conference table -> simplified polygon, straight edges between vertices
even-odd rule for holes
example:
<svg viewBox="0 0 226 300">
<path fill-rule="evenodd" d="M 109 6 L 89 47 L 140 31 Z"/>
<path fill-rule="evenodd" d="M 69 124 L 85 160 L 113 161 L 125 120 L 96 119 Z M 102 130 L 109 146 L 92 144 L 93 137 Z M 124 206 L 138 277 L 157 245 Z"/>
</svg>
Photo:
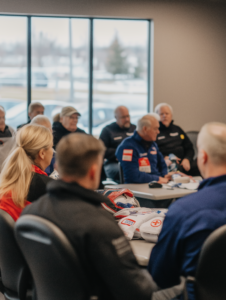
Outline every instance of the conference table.
<svg viewBox="0 0 226 300">
<path fill-rule="evenodd" d="M 174 199 L 180 198 L 196 192 L 196 190 L 192 190 L 184 189 L 176 187 L 171 189 L 159 188 L 149 188 L 149 184 L 147 183 L 143 183 L 145 184 L 125 184 L 109 185 L 105 185 L 105 188 L 110 189 L 127 189 L 131 190 L 140 203 L 141 207 L 158 208 L 167 208 L 171 203 Z M 192 178 L 199 181 L 203 179 L 199 176 L 195 177 Z"/>
<path fill-rule="evenodd" d="M 151 252 L 155 245 L 156 244 L 147 242 L 144 240 L 131 240 L 130 243 L 131 247 L 139 265 L 145 267 L 147 266 L 149 261 Z"/>
</svg>

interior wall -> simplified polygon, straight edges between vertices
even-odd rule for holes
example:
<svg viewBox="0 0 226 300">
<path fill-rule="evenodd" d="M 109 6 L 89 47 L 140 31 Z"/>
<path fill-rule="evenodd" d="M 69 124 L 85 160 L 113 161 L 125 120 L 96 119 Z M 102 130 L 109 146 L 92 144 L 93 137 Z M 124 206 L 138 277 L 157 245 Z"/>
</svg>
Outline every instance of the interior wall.
<svg viewBox="0 0 226 300">
<path fill-rule="evenodd" d="M 45 15 L 54 15 L 108 17 L 142 18 L 153 19 L 154 23 L 154 106 L 161 102 L 167 102 L 173 106 L 175 123 L 179 125 L 185 130 L 199 130 L 204 123 L 212 121 L 225 122 L 226 104 L 226 86 L 225 82 L 226 76 L 226 4 L 221 2 L 207 1 L 195 1 L 185 2 L 181 1 L 147 0 L 78 0 L 38 0 L 1 0 L 0 13 L 5 13 Z"/>
</svg>

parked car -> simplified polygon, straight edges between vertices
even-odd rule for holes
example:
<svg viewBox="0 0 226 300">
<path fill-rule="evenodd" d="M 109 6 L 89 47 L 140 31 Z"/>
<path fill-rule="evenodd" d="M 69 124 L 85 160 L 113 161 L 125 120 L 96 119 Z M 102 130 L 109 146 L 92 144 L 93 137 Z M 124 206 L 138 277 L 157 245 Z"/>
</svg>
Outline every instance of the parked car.
<svg viewBox="0 0 226 300">
<path fill-rule="evenodd" d="M 87 105 L 81 104 L 77 104 L 73 103 L 54 100 L 40 100 L 39 102 L 43 104 L 45 108 L 45 114 L 50 120 L 52 123 L 53 116 L 61 111 L 62 107 L 67 106 L 72 106 L 76 108 L 81 114 L 78 126 L 84 128 L 88 133 L 88 126 L 89 114 Z M 115 106 L 104 103 L 93 103 L 93 126 L 96 127 L 106 122 L 114 117 L 114 112 Z M 19 125 L 23 123 L 27 122 L 27 103 L 23 102 L 7 110 L 6 115 L 6 123 L 15 128 Z"/>
<path fill-rule="evenodd" d="M 21 86 L 26 87 L 27 85 L 27 73 L 24 69 L 23 71 L 15 72 L 11 72 L 4 74 L 4 73 L 0 75 L 0 86 Z M 32 87 L 47 87 L 48 83 L 48 79 L 47 77 L 43 72 L 39 71 L 32 71 L 31 77 L 32 81 Z"/>
<path fill-rule="evenodd" d="M 0 105 L 4 107 L 5 111 L 6 111 L 11 108 L 17 105 L 22 102 L 23 102 L 23 100 L 13 99 L 7 99 L 3 98 L 5 99 L 0 99 Z"/>
</svg>

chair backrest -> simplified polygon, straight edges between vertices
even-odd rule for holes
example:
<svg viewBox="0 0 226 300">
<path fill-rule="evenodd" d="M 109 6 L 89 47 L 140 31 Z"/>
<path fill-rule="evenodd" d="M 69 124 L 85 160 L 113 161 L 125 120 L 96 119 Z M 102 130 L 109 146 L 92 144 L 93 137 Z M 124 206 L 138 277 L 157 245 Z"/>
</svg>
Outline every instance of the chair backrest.
<svg viewBox="0 0 226 300">
<path fill-rule="evenodd" d="M 207 239 L 203 245 L 200 255 L 195 278 L 195 291 L 197 300 L 226 300 L 226 224 L 213 232 Z"/>
<path fill-rule="evenodd" d="M 22 254 L 18 246 L 14 236 L 14 227 L 15 223 L 11 216 L 6 212 L 0 209 L 0 265 L 2 280 L 3 284 L 6 289 L 6 292 L 11 294 L 15 293 L 15 297 L 19 297 L 19 299 L 25 299 L 28 286 L 30 282 L 30 273 L 26 263 Z"/>
<path fill-rule="evenodd" d="M 124 184 L 124 179 L 123 170 L 121 165 L 119 161 L 118 163 L 119 171 L 119 176 L 120 184 Z"/>
<path fill-rule="evenodd" d="M 190 131 L 186 132 L 186 133 L 193 145 L 194 151 L 195 152 L 194 155 L 193 159 L 195 160 L 197 157 L 198 150 L 197 149 L 197 139 L 199 132 L 197 131 Z"/>
<path fill-rule="evenodd" d="M 33 277 L 37 300 L 60 300 L 65 299 L 70 300 L 79 300 L 88 299 L 88 291 L 84 272 L 81 266 L 75 251 L 64 233 L 55 225 L 49 221 L 40 217 L 31 215 L 26 215 L 18 219 L 15 226 L 15 233 L 17 241 L 24 255 Z"/>
</svg>

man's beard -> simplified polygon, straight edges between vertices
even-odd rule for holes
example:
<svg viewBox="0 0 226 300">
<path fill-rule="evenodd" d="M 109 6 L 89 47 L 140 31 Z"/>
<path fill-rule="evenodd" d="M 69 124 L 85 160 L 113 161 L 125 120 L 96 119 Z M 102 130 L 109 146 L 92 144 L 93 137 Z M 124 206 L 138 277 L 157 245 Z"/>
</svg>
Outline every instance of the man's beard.
<svg viewBox="0 0 226 300">
<path fill-rule="evenodd" d="M 126 123 L 123 127 L 127 129 L 130 128 L 130 123 Z"/>
</svg>

